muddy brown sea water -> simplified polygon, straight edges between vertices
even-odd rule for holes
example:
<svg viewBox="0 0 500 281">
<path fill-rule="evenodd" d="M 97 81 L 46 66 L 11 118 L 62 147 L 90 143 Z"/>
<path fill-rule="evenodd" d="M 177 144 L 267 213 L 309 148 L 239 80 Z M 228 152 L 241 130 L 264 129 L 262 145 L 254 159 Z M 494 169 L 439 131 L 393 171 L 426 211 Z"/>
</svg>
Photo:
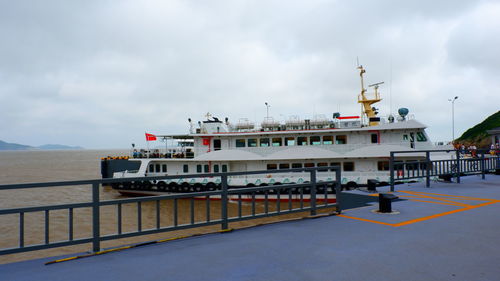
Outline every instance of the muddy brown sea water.
<svg viewBox="0 0 500 281">
<path fill-rule="evenodd" d="M 66 151 L 0 151 L 0 184 L 8 184 L 93 179 L 100 179 L 100 157 L 128 155 L 129 151 L 123 150 L 68 150 Z M 87 186 L 72 186 L 8 190 L 0 190 L 0 209 L 70 203 L 91 201 L 91 185 Z M 208 233 L 220 230 L 220 225 L 211 226 L 108 241 L 101 243 L 102 248 L 107 248 L 130 244 L 197 234 Z M 78 245 L 0 256 L 0 264 L 30 259 L 88 252 L 92 248 L 91 244 Z M 0 249 L 15 247 L 19 246 L 19 215 L 0 215 Z M 45 224 L 43 212 L 25 213 L 25 245 L 44 243 Z M 49 237 L 51 242 L 68 240 L 68 211 L 64 210 L 50 211 Z M 91 208 L 80 208 L 74 210 L 74 238 L 91 237 Z M 101 211 L 101 235 L 117 233 L 117 215 L 116 206 L 102 206 Z M 137 203 L 122 205 L 122 232 L 137 230 Z M 244 221 L 230 224 L 230 228 L 241 228 L 284 220 L 305 217 L 307 212 L 277 216 L 268 218 Z M 142 203 L 142 229 L 156 228 L 156 202 Z M 160 226 L 173 226 L 173 200 L 160 201 Z M 191 200 L 178 200 L 178 225 L 191 222 Z M 206 220 L 206 201 L 194 201 L 195 221 L 200 222 Z M 100 200 L 127 198 L 108 187 L 101 187 Z M 210 201 L 210 219 L 220 218 L 220 202 Z M 251 203 L 242 203 L 242 215 L 249 215 L 251 211 Z M 229 207 L 230 216 L 238 214 L 238 203 L 232 202 Z M 256 212 L 264 211 L 264 206 L 257 202 Z M 269 211 L 275 210 L 275 206 L 270 206 Z"/>
</svg>

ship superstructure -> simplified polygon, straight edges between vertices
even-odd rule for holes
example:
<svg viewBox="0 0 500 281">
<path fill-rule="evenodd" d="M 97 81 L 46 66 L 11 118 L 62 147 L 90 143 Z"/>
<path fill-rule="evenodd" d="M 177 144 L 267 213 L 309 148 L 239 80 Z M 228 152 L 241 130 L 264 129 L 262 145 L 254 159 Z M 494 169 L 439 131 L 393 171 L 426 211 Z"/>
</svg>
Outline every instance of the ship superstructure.
<svg viewBox="0 0 500 281">
<path fill-rule="evenodd" d="M 364 68 L 360 65 L 361 92 L 357 98 L 362 107 L 362 116 L 343 116 L 339 113 L 333 113 L 331 118 L 319 115 L 311 119 L 301 119 L 294 115 L 284 122 L 276 121 L 267 115 L 261 124 L 257 125 L 247 119 L 241 119 L 234 123 L 229 122 L 228 118 L 222 120 L 207 113 L 205 120 L 195 123 L 189 118 L 189 133 L 185 134 L 155 135 L 161 140 L 182 145 L 142 153 L 125 160 L 127 168 L 116 167 L 108 171 L 106 176 L 115 178 L 231 172 L 315 167 L 340 166 L 342 171 L 342 184 L 348 187 L 365 186 L 369 180 L 385 183 L 389 181 L 389 156 L 391 151 L 418 149 L 432 149 L 433 145 L 425 131 L 426 126 L 413 118 L 405 107 L 400 109 L 398 119 L 391 116 L 381 117 L 373 105 L 381 100 L 378 90 L 380 83 L 373 84 L 374 93 L 369 95 L 364 87 Z M 229 184 L 236 186 L 253 186 L 288 183 L 299 183 L 309 180 L 300 173 L 285 173 L 271 176 L 261 175 L 232 178 Z M 174 182 L 146 183 L 159 185 L 161 191 L 174 192 L 213 189 L 218 185 L 217 179 L 201 178 Z M 326 169 L 318 174 L 319 180 L 333 180 Z M 410 161 L 420 158 L 416 156 L 406 156 L 398 159 L 400 161 Z"/>
</svg>

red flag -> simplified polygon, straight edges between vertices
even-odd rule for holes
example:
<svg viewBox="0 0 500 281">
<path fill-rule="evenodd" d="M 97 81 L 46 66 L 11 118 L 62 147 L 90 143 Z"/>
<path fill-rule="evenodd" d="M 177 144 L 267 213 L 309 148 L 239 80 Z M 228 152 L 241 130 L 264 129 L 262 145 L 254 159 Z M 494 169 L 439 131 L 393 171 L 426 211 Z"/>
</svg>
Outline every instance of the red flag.
<svg viewBox="0 0 500 281">
<path fill-rule="evenodd" d="M 147 133 L 145 133 L 146 141 L 156 141 L 157 139 L 155 135 Z"/>
</svg>

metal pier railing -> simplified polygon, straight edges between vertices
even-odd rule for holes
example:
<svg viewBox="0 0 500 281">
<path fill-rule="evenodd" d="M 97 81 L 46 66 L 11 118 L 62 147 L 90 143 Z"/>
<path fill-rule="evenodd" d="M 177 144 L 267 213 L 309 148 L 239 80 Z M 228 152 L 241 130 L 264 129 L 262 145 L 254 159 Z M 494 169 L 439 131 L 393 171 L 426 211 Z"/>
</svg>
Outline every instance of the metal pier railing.
<svg viewBox="0 0 500 281">
<path fill-rule="evenodd" d="M 116 239 L 212 225 L 220 225 L 223 230 L 228 229 L 229 223 L 272 216 L 308 211 L 315 216 L 318 209 L 335 207 L 340 213 L 341 172 L 339 167 L 328 167 L 292 169 L 282 170 L 222 173 L 173 176 L 89 180 L 22 184 L 0 185 L 0 190 L 10 190 L 55 187 L 63 187 L 72 188 L 76 186 L 91 186 L 92 201 L 88 202 L 17 208 L 0 209 L 0 216 L 7 215 L 14 215 L 18 217 L 18 245 L 6 248 L 0 248 L 0 255 L 24 252 L 59 247 L 88 243 L 92 243 L 92 251 L 97 252 L 101 250 L 101 242 Z M 100 185 L 135 181 L 197 178 L 201 177 L 220 177 L 221 183 L 219 190 L 143 197 L 100 201 Z M 234 176 L 262 174 L 287 173 L 292 172 L 303 172 L 311 174 L 309 183 L 275 185 L 245 188 L 229 188 L 228 183 L 228 178 Z M 31 227 L 24 218 L 27 213 L 43 213 L 44 242 L 40 244 L 28 244 L 25 240 L 25 231 Z M 50 227 L 51 213 L 57 210 L 67 211 L 67 239 L 55 241 L 50 240 Z M 75 231 L 75 210 L 89 207 L 91 211 L 86 221 L 91 221 L 92 233 L 87 237 L 76 238 Z M 108 234 L 101 234 L 102 208 L 106 206 L 115 206 L 116 228 L 114 233 Z M 123 225 L 124 219 L 123 204 L 136 204 L 135 218 L 126 218 L 136 220 L 137 229 L 130 231 L 124 231 Z M 143 204 L 154 204 L 154 226 L 147 228 L 143 220 Z M 324 174 L 326 169 L 331 173 L 335 173 L 335 181 L 317 181 L 317 173 L 320 169 Z M 189 221 L 182 223 L 179 219 L 179 212 L 189 212 Z M 202 219 L 199 213 L 195 214 L 195 199 L 199 210 L 200 200 L 204 206 Z M 250 212 L 243 213 L 243 198 L 250 202 Z M 162 225 L 162 219 L 165 215 L 170 217 L 168 225 Z M 2 225 L 2 228 L 15 228 L 17 225 Z M 332 197 L 335 192 L 337 201 L 327 200 Z M 214 203 L 221 207 L 214 212 Z M 269 200 L 271 195 L 278 200 Z M 181 209 L 180 204 L 188 208 Z M 257 203 L 257 196 L 262 199 Z"/>
<path fill-rule="evenodd" d="M 460 183 L 460 177 L 475 174 L 481 174 L 484 180 L 486 173 L 500 170 L 500 160 L 499 155 L 488 155 L 489 150 L 477 150 L 472 153 L 462 150 L 413 150 L 411 151 L 394 151 L 390 153 L 390 160 L 389 164 L 390 176 L 390 183 L 391 191 L 394 191 L 394 187 L 395 183 L 413 180 L 421 178 L 425 178 L 427 187 L 429 187 L 431 179 L 436 177 L 447 178 L 451 179 L 452 177 L 456 178 L 457 183 Z M 396 160 L 396 156 L 421 157 L 423 160 L 407 161 Z M 431 160 L 431 154 L 437 153 L 447 155 L 450 159 L 438 160 Z"/>
</svg>

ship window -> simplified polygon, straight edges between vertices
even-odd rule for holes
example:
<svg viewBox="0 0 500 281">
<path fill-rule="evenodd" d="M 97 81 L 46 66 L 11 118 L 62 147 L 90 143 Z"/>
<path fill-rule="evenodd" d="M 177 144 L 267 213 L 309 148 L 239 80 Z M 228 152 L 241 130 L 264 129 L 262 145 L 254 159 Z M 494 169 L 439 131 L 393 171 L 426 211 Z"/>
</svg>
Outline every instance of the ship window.
<svg viewBox="0 0 500 281">
<path fill-rule="evenodd" d="M 260 141 L 260 146 L 263 147 L 269 147 L 270 141 L 269 143 L 269 138 L 261 138 Z"/>
<path fill-rule="evenodd" d="M 304 168 L 308 168 L 315 167 L 315 164 L 313 163 L 304 163 Z"/>
<path fill-rule="evenodd" d="M 184 164 L 183 167 L 183 171 L 184 173 L 188 173 L 189 171 L 189 166 L 186 164 Z"/>
<path fill-rule="evenodd" d="M 395 161 L 394 164 L 394 170 L 404 170 L 404 165 L 402 161 Z"/>
<path fill-rule="evenodd" d="M 336 137 L 336 144 L 346 144 L 347 142 L 347 136 L 345 135 L 339 135 L 337 136 Z"/>
<path fill-rule="evenodd" d="M 209 165 L 204 165 L 204 173 L 208 173 L 209 171 Z"/>
<path fill-rule="evenodd" d="M 282 163 L 280 164 L 279 165 L 279 169 L 288 169 L 290 168 L 290 164 L 288 163 Z"/>
<path fill-rule="evenodd" d="M 320 136 L 311 136 L 310 139 L 310 144 L 313 145 L 319 145 L 321 144 L 321 140 Z"/>
<path fill-rule="evenodd" d="M 292 163 L 292 168 L 302 168 L 302 163 Z"/>
<path fill-rule="evenodd" d="M 381 171 L 388 171 L 389 169 L 389 161 L 378 161 L 378 170 Z"/>
<path fill-rule="evenodd" d="M 167 164 L 162 164 L 162 172 L 165 173 L 167 172 Z"/>
<path fill-rule="evenodd" d="M 228 168 L 226 164 L 223 164 L 222 167 L 222 172 L 224 172 L 224 173 L 228 171 Z"/>
<path fill-rule="evenodd" d="M 157 173 L 161 172 L 160 171 L 160 164 L 156 164 L 155 167 L 156 174 Z"/>
<path fill-rule="evenodd" d="M 150 164 L 149 167 L 149 172 L 152 173 L 154 172 L 154 164 Z"/>
<path fill-rule="evenodd" d="M 378 134 L 371 134 L 371 143 L 378 143 Z"/>
<path fill-rule="evenodd" d="M 272 138 L 272 146 L 282 146 L 282 138 Z"/>
<path fill-rule="evenodd" d="M 403 140 L 407 141 L 408 139 L 408 135 L 406 134 L 403 135 Z"/>
<path fill-rule="evenodd" d="M 341 165 L 339 162 L 333 162 L 335 163 L 330 163 L 330 166 L 335 167 L 339 167 L 340 169 Z M 336 171 L 333 169 L 331 169 L 331 171 Z"/>
<path fill-rule="evenodd" d="M 318 162 L 317 167 L 327 167 L 328 165 L 328 163 L 319 163 Z M 328 171 L 328 169 L 318 169 L 319 172 L 324 172 Z"/>
<path fill-rule="evenodd" d="M 354 171 L 355 169 L 354 162 L 345 162 L 344 161 L 343 166 L 344 171 Z"/>
<path fill-rule="evenodd" d="M 197 173 L 202 173 L 202 165 L 198 164 L 197 167 Z"/>
<path fill-rule="evenodd" d="M 245 147 L 245 139 L 236 139 L 236 147 Z"/>
<path fill-rule="evenodd" d="M 221 140 L 219 139 L 215 139 L 214 138 L 213 143 L 214 150 L 221 150 Z"/>
<path fill-rule="evenodd" d="M 417 141 L 422 142 L 428 141 L 427 140 L 427 139 L 424 133 L 420 132 L 417 132 Z"/>
<path fill-rule="evenodd" d="M 323 144 L 333 144 L 333 136 L 323 136 Z"/>
<path fill-rule="evenodd" d="M 247 142 L 248 145 L 246 146 L 251 147 L 257 147 L 257 140 L 255 139 L 248 139 Z"/>
<path fill-rule="evenodd" d="M 218 173 L 219 171 L 219 165 L 215 164 L 213 167 L 214 169 L 214 173 Z"/>
<path fill-rule="evenodd" d="M 418 170 L 419 165 L 417 161 L 419 160 L 408 160 L 410 161 L 406 161 L 405 166 L 406 170 Z"/>
<path fill-rule="evenodd" d="M 295 138 L 293 137 L 286 137 L 285 140 L 285 146 L 294 146 L 295 144 Z"/>
<path fill-rule="evenodd" d="M 277 164 L 267 164 L 267 170 L 276 170 L 277 168 Z"/>
<path fill-rule="evenodd" d="M 306 145 L 307 145 L 307 137 L 298 137 L 297 140 L 297 145 L 301 146 Z"/>
</svg>

